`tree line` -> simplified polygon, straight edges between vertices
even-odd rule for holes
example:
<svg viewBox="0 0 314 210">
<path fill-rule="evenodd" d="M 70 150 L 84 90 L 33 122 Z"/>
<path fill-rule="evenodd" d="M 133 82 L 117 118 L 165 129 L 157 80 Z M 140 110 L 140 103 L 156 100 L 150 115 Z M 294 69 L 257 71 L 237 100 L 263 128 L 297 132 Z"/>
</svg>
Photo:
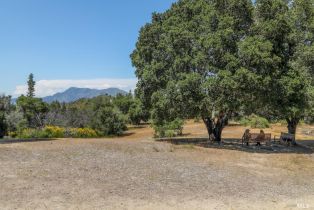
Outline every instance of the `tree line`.
<svg viewBox="0 0 314 210">
<path fill-rule="evenodd" d="M 35 97 L 35 83 L 33 74 L 30 74 L 28 81 L 28 91 L 26 96 L 22 95 L 16 100 L 16 104 L 11 104 L 11 96 L 0 96 L 0 138 L 9 135 L 18 137 L 23 135 L 23 131 L 36 130 L 42 130 L 49 126 L 53 126 L 61 128 L 86 128 L 93 129 L 99 136 L 120 135 L 127 129 L 127 124 L 139 125 L 142 121 L 146 121 L 147 119 L 143 110 L 141 102 L 130 93 L 125 95 L 121 94 L 114 97 L 107 95 L 97 97 L 90 99 L 83 99 L 70 103 L 61 103 L 57 101 L 50 103 L 46 103 L 40 98 Z"/>
</svg>

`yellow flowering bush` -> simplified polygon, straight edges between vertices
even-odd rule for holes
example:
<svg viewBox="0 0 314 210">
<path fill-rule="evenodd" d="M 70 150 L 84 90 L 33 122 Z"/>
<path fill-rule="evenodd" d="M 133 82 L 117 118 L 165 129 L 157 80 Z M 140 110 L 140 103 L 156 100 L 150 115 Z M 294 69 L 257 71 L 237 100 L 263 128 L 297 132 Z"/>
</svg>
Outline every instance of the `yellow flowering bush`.
<svg viewBox="0 0 314 210">
<path fill-rule="evenodd" d="M 26 139 L 47 138 L 62 138 L 66 137 L 71 138 L 95 138 L 100 136 L 96 131 L 90 128 L 74 128 L 66 129 L 61 127 L 55 126 L 45 126 L 44 128 L 40 129 L 34 129 L 28 128 L 24 129 L 18 133 L 16 137 Z M 13 137 L 13 136 L 14 135 L 10 136 Z"/>
<path fill-rule="evenodd" d="M 57 126 L 47 126 L 43 129 L 43 133 L 48 137 L 45 138 L 63 138 L 65 133 L 65 129 Z"/>
<path fill-rule="evenodd" d="M 77 138 L 92 138 L 99 137 L 99 136 L 96 131 L 90 128 L 71 128 L 70 131 L 70 137 Z"/>
<path fill-rule="evenodd" d="M 9 131 L 11 132 L 8 133 L 9 137 L 14 138 L 16 138 L 18 135 L 18 133 L 16 132 Z"/>
</svg>

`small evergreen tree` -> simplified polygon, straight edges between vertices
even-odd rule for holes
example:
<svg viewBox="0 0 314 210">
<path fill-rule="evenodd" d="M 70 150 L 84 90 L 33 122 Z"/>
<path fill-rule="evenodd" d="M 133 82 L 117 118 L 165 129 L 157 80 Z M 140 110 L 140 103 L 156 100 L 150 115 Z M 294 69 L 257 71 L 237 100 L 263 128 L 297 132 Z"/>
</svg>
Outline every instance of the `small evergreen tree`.
<svg viewBox="0 0 314 210">
<path fill-rule="evenodd" d="M 34 75 L 31 73 L 28 78 L 28 83 L 27 81 L 28 85 L 28 91 L 27 95 L 28 97 L 33 98 L 35 95 L 35 86 L 36 82 L 34 80 Z"/>
<path fill-rule="evenodd" d="M 39 98 L 35 98 L 35 86 L 34 75 L 31 73 L 28 78 L 27 85 L 28 83 L 28 87 L 27 98 L 23 95 L 18 98 L 16 102 L 17 103 L 17 107 L 23 114 L 24 118 L 27 122 L 27 127 L 34 128 L 42 127 L 44 126 L 44 122 L 45 116 L 48 111 L 48 107 L 47 103 L 43 102 L 43 100 Z"/>
</svg>

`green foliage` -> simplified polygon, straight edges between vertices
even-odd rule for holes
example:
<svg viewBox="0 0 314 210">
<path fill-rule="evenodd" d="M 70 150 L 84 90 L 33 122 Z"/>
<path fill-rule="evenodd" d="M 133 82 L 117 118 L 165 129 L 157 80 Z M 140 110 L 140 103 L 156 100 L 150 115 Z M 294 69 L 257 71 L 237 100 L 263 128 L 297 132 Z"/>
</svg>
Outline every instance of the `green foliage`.
<svg viewBox="0 0 314 210">
<path fill-rule="evenodd" d="M 17 100 L 17 109 L 18 109 L 23 113 L 24 117 L 27 121 L 27 126 L 30 128 L 44 127 L 44 121 L 45 115 L 48 111 L 48 105 L 39 98 L 34 98 L 30 97 L 20 96 Z"/>
<path fill-rule="evenodd" d="M 133 124 L 138 124 L 147 117 L 143 111 L 141 102 L 133 97 L 131 93 L 127 95 L 118 95 L 115 97 L 105 95 L 89 99 L 83 99 L 67 104 L 65 103 L 53 102 L 49 104 L 44 102 L 39 98 L 34 98 L 35 83 L 33 74 L 30 74 L 28 82 L 29 89 L 28 96 L 21 96 L 17 99 L 16 106 L 10 105 L 11 97 L 0 96 L 0 138 L 9 133 L 11 137 L 28 138 L 58 138 L 67 137 L 82 138 L 117 135 L 121 135 L 127 129 L 126 125 L 129 119 Z"/>
<path fill-rule="evenodd" d="M 28 83 L 27 81 L 28 87 L 27 97 L 33 98 L 35 95 L 35 86 L 36 82 L 34 80 L 34 75 L 31 73 L 28 78 Z"/>
<path fill-rule="evenodd" d="M 27 124 L 28 124 L 26 119 L 24 118 L 23 113 L 18 110 L 14 109 L 6 115 L 6 120 L 8 127 L 8 131 L 11 132 L 17 132 L 22 130 L 26 128 L 27 128 Z"/>
<path fill-rule="evenodd" d="M 118 110 L 112 105 L 108 105 L 101 104 L 100 106 L 96 106 L 96 112 L 91 124 L 92 128 L 100 132 L 102 136 L 103 135 L 105 136 L 112 135 L 121 135 L 127 128 L 126 124 L 127 122 L 127 118 Z"/>
<path fill-rule="evenodd" d="M 212 112 L 234 108 L 243 97 L 235 97 L 233 93 L 235 80 L 233 76 L 240 64 L 238 57 L 238 42 L 242 40 L 243 35 L 247 33 L 253 20 L 252 18 L 253 6 L 250 0 L 207 1 L 203 0 L 190 1 L 182 0 L 176 3 L 165 13 L 153 15 L 151 23 L 147 24 L 141 29 L 139 38 L 134 51 L 131 56 L 132 62 L 136 69 L 136 74 L 139 79 L 136 92 L 144 106 L 151 111 L 153 120 L 157 123 L 158 127 L 173 121 L 176 117 L 185 118 L 191 118 L 199 116 L 203 118 L 212 117 Z M 224 82 L 217 76 L 225 78 Z"/>
<path fill-rule="evenodd" d="M 16 138 L 18 135 L 18 133 L 13 131 L 9 131 L 8 134 L 8 136 L 12 138 Z"/>
<path fill-rule="evenodd" d="M 60 138 L 64 137 L 65 129 L 57 127 L 49 126 L 47 126 L 42 129 L 37 129 L 27 128 L 20 131 L 17 135 L 18 138 L 27 139 L 47 138 Z"/>
<path fill-rule="evenodd" d="M 155 137 L 161 138 L 166 137 L 173 137 L 177 136 L 182 135 L 184 121 L 178 118 L 170 122 L 168 122 L 161 124 L 153 124 L 153 127 L 155 131 Z"/>
<path fill-rule="evenodd" d="M 253 114 L 247 117 L 244 117 L 240 120 L 240 124 L 246 126 L 250 126 L 252 128 L 258 128 L 262 129 L 265 128 L 269 128 L 270 126 L 270 124 L 268 120 L 262 117 Z"/>
<path fill-rule="evenodd" d="M 95 138 L 100 137 L 96 131 L 90 128 L 72 128 L 68 130 L 67 130 L 66 134 L 68 134 L 65 136 L 69 137 L 76 138 Z"/>
<path fill-rule="evenodd" d="M 180 0 L 164 13 L 154 14 L 151 22 L 142 27 L 136 47 L 131 57 L 139 81 L 137 85 L 136 93 L 145 107 L 150 110 L 152 118 L 158 127 L 172 121 L 177 117 L 186 118 L 200 116 L 204 119 L 212 118 L 217 112 L 228 113 L 240 110 L 245 113 L 260 113 L 272 119 L 285 119 L 293 128 L 304 117 L 310 114 L 313 104 L 313 98 L 314 72 L 313 68 L 314 16 L 314 0 L 257 0 L 254 7 L 250 0 L 228 0 L 220 1 L 194 0 Z M 209 133 L 214 129 L 208 129 Z"/>
<path fill-rule="evenodd" d="M 130 93 L 126 95 L 120 94 L 119 94 L 115 97 L 113 99 L 113 103 L 122 113 L 126 115 L 127 113 L 128 115 L 129 110 L 133 103 L 133 97 L 131 93 Z"/>
<path fill-rule="evenodd" d="M 130 93 L 126 95 L 119 94 L 115 97 L 113 99 L 113 105 L 119 109 L 121 113 L 128 117 L 129 118 L 129 122 L 134 125 L 138 125 L 142 122 L 140 121 L 147 121 L 148 119 L 147 113 L 145 111 L 145 107 L 143 107 L 142 103 L 138 99 L 133 97 L 133 96 L 130 91 Z"/>
<path fill-rule="evenodd" d="M 48 138 L 48 135 L 41 129 L 25 128 L 27 129 L 24 129 L 17 134 L 17 137 L 23 139 L 35 139 L 44 138 Z"/>
<path fill-rule="evenodd" d="M 43 134 L 44 132 L 46 136 L 46 138 L 63 138 L 65 135 L 65 129 L 60 127 L 54 126 L 45 126 L 43 130 Z"/>
<path fill-rule="evenodd" d="M 11 128 L 10 131 L 22 138 L 56 138 L 67 137 L 82 138 L 115 135 L 121 135 L 126 129 L 127 116 L 123 115 L 114 105 L 110 96 L 102 96 L 91 99 L 84 99 L 68 104 L 61 104 L 57 102 L 46 104 L 39 99 L 22 96 L 17 100 L 17 112 L 11 112 L 9 116 Z M 73 128 L 73 127 L 77 129 L 67 129 L 63 131 L 64 128 Z M 88 127 L 94 128 L 96 130 L 88 129 Z M 20 113 L 22 113 L 22 120 Z"/>
<path fill-rule="evenodd" d="M 27 128 L 22 130 L 21 132 L 17 133 L 12 132 L 10 137 L 16 137 L 24 139 L 31 139 L 50 138 L 62 138 L 66 137 L 71 138 L 92 138 L 99 137 L 99 136 L 96 131 L 90 128 L 73 128 L 67 129 L 56 126 L 47 126 L 41 129 L 35 129 Z"/>
<path fill-rule="evenodd" d="M 84 99 L 68 104 L 62 104 L 55 102 L 48 104 L 45 103 L 40 99 L 22 96 L 17 101 L 17 107 L 23 114 L 24 119 L 27 121 L 27 125 L 24 127 L 16 125 L 11 127 L 15 127 L 12 131 L 19 130 L 18 126 L 23 128 L 19 129 L 25 133 L 20 136 L 31 136 L 37 134 L 36 136 L 41 138 L 62 137 L 62 134 L 58 135 L 49 130 L 39 130 L 46 125 L 50 125 L 69 128 L 73 127 L 84 128 L 90 127 L 95 129 L 101 136 L 114 135 L 121 135 L 126 129 L 127 117 L 120 112 L 113 102 L 115 98 L 108 96 L 101 96 L 90 99 Z M 84 134 L 85 130 L 84 129 L 82 134 L 81 130 L 75 130 L 74 137 L 82 137 L 89 136 L 94 137 L 99 136 L 92 133 L 88 133 Z M 125 99 L 124 96 L 120 95 L 118 101 Z M 24 129 L 25 128 L 34 128 L 35 131 Z M 131 101 L 133 104 L 133 98 L 131 97 Z M 65 136 L 71 136 L 70 134 Z"/>
<path fill-rule="evenodd" d="M 93 133 L 89 134 L 87 130 L 74 130 L 77 135 L 72 135 L 70 131 L 66 136 L 73 136 L 78 138 L 90 136 L 91 137 L 114 135 L 120 135 L 127 129 L 126 125 L 127 121 L 127 116 L 121 113 L 121 112 L 116 106 L 114 102 L 115 98 L 110 96 L 101 96 L 90 99 L 83 99 L 67 104 L 57 104 L 59 103 L 50 104 L 49 120 L 46 121 L 53 123 L 51 125 L 55 125 L 68 128 L 91 128 L 97 132 L 97 136 Z M 123 95 L 118 95 L 119 101 L 125 98 Z M 86 131 L 86 134 L 83 133 Z"/>
<path fill-rule="evenodd" d="M 125 130 L 127 130 L 126 124 L 127 120 L 127 118 L 117 111 L 115 110 L 111 110 L 107 108 L 103 108 L 97 113 L 97 117 L 99 117 L 98 123 L 94 124 L 94 128 L 98 130 L 101 134 L 106 136 L 111 135 L 122 135 Z"/>
<path fill-rule="evenodd" d="M 128 112 L 129 119 L 131 123 L 131 124 L 136 125 L 140 125 L 141 121 L 145 118 L 145 113 L 144 113 L 142 105 L 140 101 L 135 99 Z"/>
<path fill-rule="evenodd" d="M 246 67 L 252 71 L 257 71 L 257 73 L 265 78 L 261 83 L 266 89 L 260 92 L 259 98 L 263 105 L 267 104 L 266 108 L 263 112 L 280 119 L 285 119 L 288 123 L 289 132 L 294 133 L 296 129 L 296 126 L 301 119 L 308 115 L 311 108 L 312 97 L 310 91 L 313 85 L 313 74 L 311 74 L 313 67 L 313 58 L 309 54 L 313 48 L 314 34 L 313 26 L 314 16 L 314 0 L 295 0 L 291 1 L 275 0 L 271 1 L 267 0 L 260 0 L 256 2 L 256 21 L 252 28 L 253 36 L 258 38 L 271 47 L 268 49 L 259 48 L 256 52 L 260 53 L 264 51 L 265 58 L 255 56 L 256 54 L 250 54 L 246 53 L 245 56 L 250 60 L 259 58 L 261 65 L 255 66 L 250 63 L 245 63 Z M 246 40 L 252 39 L 247 36 Z"/>
</svg>

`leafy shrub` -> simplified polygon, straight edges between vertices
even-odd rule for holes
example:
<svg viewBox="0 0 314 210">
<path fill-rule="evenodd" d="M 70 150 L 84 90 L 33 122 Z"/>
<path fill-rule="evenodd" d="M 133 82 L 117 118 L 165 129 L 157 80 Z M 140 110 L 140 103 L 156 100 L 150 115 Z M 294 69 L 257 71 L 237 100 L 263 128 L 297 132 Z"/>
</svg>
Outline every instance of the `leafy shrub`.
<svg viewBox="0 0 314 210">
<path fill-rule="evenodd" d="M 28 128 L 23 130 L 17 134 L 15 134 L 15 137 L 17 137 L 25 139 L 30 139 L 35 138 L 33 139 L 40 138 L 61 138 L 65 137 L 80 138 L 92 138 L 97 137 L 99 136 L 95 130 L 88 128 L 75 128 L 65 129 L 60 127 L 54 126 L 46 126 L 45 128 L 41 129 L 32 129 Z M 12 133 L 11 137 L 14 137 Z"/>
<path fill-rule="evenodd" d="M 8 133 L 8 136 L 12 138 L 16 138 L 18 135 L 18 133 L 16 132 L 12 132 L 12 131 Z"/>
<path fill-rule="evenodd" d="M 240 120 L 240 124 L 246 126 L 250 126 L 252 128 L 269 128 L 270 126 L 270 125 L 269 121 L 265 118 L 252 114 L 251 116 L 245 117 Z"/>
<path fill-rule="evenodd" d="M 24 129 L 17 134 L 16 135 L 17 137 L 22 138 L 28 139 L 31 138 L 60 138 L 64 137 L 65 130 L 66 129 L 55 126 L 47 126 L 42 129 L 32 129 L 28 128 Z M 12 135 L 11 133 L 11 137 L 15 137 Z"/>
<path fill-rule="evenodd" d="M 24 117 L 27 121 L 27 127 L 32 128 L 38 128 L 42 126 L 42 122 L 44 121 L 46 113 L 48 112 L 48 104 L 44 102 L 41 98 L 27 97 L 22 95 L 16 100 L 17 107 L 19 107 L 22 112 Z"/>
<path fill-rule="evenodd" d="M 44 132 L 42 129 L 36 129 L 26 128 L 28 129 L 23 129 L 18 135 L 19 138 L 26 139 L 43 138 L 48 138 L 48 137 Z"/>
<path fill-rule="evenodd" d="M 131 93 L 129 94 L 121 94 L 115 95 L 117 96 L 113 98 L 113 103 L 124 115 L 128 114 L 129 110 L 132 105 L 134 101 L 132 94 Z"/>
<path fill-rule="evenodd" d="M 45 136 L 48 136 L 45 138 L 63 138 L 65 133 L 65 129 L 57 126 L 47 126 L 43 129 L 43 134 L 44 132 Z"/>
<path fill-rule="evenodd" d="M 126 124 L 127 122 L 127 118 L 119 111 L 112 107 L 101 107 L 97 112 L 95 118 L 93 119 L 92 128 L 98 131 L 101 135 L 105 136 L 114 135 L 121 135 L 127 128 Z"/>
<path fill-rule="evenodd" d="M 94 138 L 99 137 L 99 136 L 96 131 L 90 128 L 72 128 L 68 130 L 68 137 L 77 138 Z"/>
<path fill-rule="evenodd" d="M 169 138 L 176 137 L 178 135 L 174 130 L 166 130 L 164 134 L 166 138 L 167 137 L 171 137 Z"/>
<path fill-rule="evenodd" d="M 141 105 L 140 101 L 136 100 L 135 100 L 133 104 L 131 105 L 128 113 L 129 117 L 129 119 L 132 125 L 140 125 L 141 121 L 144 117 L 143 108 Z"/>
<path fill-rule="evenodd" d="M 163 125 L 153 125 L 153 127 L 155 131 L 155 137 L 163 138 L 164 137 L 173 137 L 177 136 L 182 135 L 184 121 L 178 118 L 170 122 L 168 122 Z"/>
<path fill-rule="evenodd" d="M 28 123 L 26 119 L 25 120 L 23 114 L 20 110 L 16 110 L 11 112 L 6 115 L 6 119 L 8 126 L 8 131 L 11 132 L 18 132 L 26 128 Z M 8 135 L 12 137 L 10 134 Z"/>
</svg>

